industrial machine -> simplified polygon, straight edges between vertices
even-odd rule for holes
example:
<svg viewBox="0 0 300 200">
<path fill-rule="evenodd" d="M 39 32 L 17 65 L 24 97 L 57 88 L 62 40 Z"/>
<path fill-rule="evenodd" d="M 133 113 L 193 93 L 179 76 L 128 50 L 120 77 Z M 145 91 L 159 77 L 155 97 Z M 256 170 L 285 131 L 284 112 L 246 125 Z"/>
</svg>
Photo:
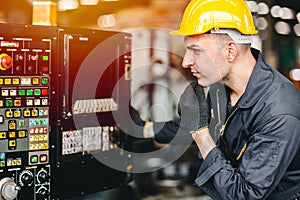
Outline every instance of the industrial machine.
<svg viewBox="0 0 300 200">
<path fill-rule="evenodd" d="M 121 130 L 114 116 L 123 116 L 122 108 L 128 107 L 128 100 L 130 96 L 131 37 L 128 33 L 43 26 L 0 24 L 0 171 L 0 200 L 22 200 L 63 199 L 103 190 L 127 184 L 131 179 L 130 171 L 132 167 L 129 154 L 123 153 L 131 148 L 129 136 Z M 111 165 L 110 160 L 118 160 L 118 166 Z"/>
</svg>

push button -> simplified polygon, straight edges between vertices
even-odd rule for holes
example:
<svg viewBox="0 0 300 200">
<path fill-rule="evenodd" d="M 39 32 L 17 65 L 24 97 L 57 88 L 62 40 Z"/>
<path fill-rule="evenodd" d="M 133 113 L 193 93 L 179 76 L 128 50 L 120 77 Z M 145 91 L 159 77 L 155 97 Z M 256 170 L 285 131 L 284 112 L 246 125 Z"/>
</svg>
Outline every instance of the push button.
<svg viewBox="0 0 300 200">
<path fill-rule="evenodd" d="M 16 148 L 16 144 L 17 146 L 16 140 L 9 140 L 8 143 L 8 149 L 11 150 L 15 150 Z"/>
<path fill-rule="evenodd" d="M 31 89 L 27 89 L 26 92 L 27 97 L 28 96 L 32 96 L 33 94 L 33 90 Z"/>
<path fill-rule="evenodd" d="M 37 77 L 33 77 L 35 78 L 32 78 L 32 84 L 34 85 L 38 85 L 40 81 L 41 80 Z"/>
<path fill-rule="evenodd" d="M 17 95 L 17 91 L 15 90 L 10 90 L 10 96 L 16 96 Z"/>
<path fill-rule="evenodd" d="M 8 129 L 11 130 L 15 130 L 16 128 L 16 121 L 14 120 L 10 120 L 8 123 Z"/>
<path fill-rule="evenodd" d="M 5 114 L 6 118 L 12 118 L 13 116 L 13 112 L 11 110 L 7 110 Z"/>
<path fill-rule="evenodd" d="M 19 107 L 21 106 L 21 100 L 14 100 L 14 106 Z"/>
<path fill-rule="evenodd" d="M 34 117 L 37 117 L 39 112 L 37 111 L 39 110 L 35 109 L 31 111 L 33 112 L 30 114 Z"/>
<path fill-rule="evenodd" d="M 3 131 L 1 132 L 0 133 L 0 139 L 6 139 L 7 137 L 6 133 L 7 132 Z"/>
<path fill-rule="evenodd" d="M 30 156 L 30 163 L 38 163 L 38 156 L 37 155 L 34 155 Z"/>
<path fill-rule="evenodd" d="M 29 111 L 31 110 L 24 110 L 23 112 L 23 116 L 26 117 L 30 117 L 31 112 Z"/>
<path fill-rule="evenodd" d="M 25 120 L 19 120 L 19 127 L 24 127 L 25 125 Z"/>
<path fill-rule="evenodd" d="M 9 131 L 8 134 L 8 138 L 12 138 L 10 139 L 16 138 L 16 132 L 14 131 Z"/>
<path fill-rule="evenodd" d="M 7 90 L 2 90 L 1 93 L 2 96 L 9 96 L 9 91 Z"/>
<path fill-rule="evenodd" d="M 25 90 L 21 89 L 23 90 L 19 90 L 19 93 L 18 91 L 19 96 L 25 96 L 26 93 Z"/>
<path fill-rule="evenodd" d="M 15 110 L 14 113 L 14 117 L 16 118 L 20 118 L 21 116 L 21 111 L 19 110 Z"/>
<path fill-rule="evenodd" d="M 33 104 L 33 100 L 31 99 L 27 99 L 26 102 L 27 107 L 28 106 L 32 106 Z"/>
<path fill-rule="evenodd" d="M 13 82 L 12 80 L 13 84 L 14 85 L 19 85 L 20 83 L 20 79 L 18 78 L 13 78 Z"/>
<path fill-rule="evenodd" d="M 47 77 L 43 77 L 41 83 L 42 81 L 42 85 L 47 85 L 49 83 L 49 79 Z"/>
<path fill-rule="evenodd" d="M 18 137 L 20 138 L 24 138 L 28 135 L 26 135 L 26 131 L 24 130 L 20 130 L 22 131 L 18 131 Z"/>
<path fill-rule="evenodd" d="M 10 85 L 11 83 L 11 79 L 9 78 L 5 78 L 4 81 L 5 86 L 6 85 Z"/>
<path fill-rule="evenodd" d="M 15 104 L 13 104 L 13 100 L 6 100 L 6 107 L 11 107 Z"/>
<path fill-rule="evenodd" d="M 42 89 L 42 95 L 45 96 L 49 94 L 49 93 L 48 89 Z"/>
<path fill-rule="evenodd" d="M 4 123 L 4 116 L 2 115 L 0 115 L 0 124 Z"/>
<path fill-rule="evenodd" d="M 41 95 L 41 90 L 39 89 L 35 89 L 34 91 L 34 95 L 37 96 Z"/>
</svg>

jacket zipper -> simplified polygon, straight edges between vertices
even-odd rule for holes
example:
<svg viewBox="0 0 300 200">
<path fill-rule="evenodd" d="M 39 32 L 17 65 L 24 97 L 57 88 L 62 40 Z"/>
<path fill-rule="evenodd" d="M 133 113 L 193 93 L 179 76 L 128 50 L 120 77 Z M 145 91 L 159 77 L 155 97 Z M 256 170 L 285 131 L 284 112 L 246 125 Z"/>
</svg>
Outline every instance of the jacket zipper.
<svg viewBox="0 0 300 200">
<path fill-rule="evenodd" d="M 225 122 L 225 123 L 222 127 L 220 131 L 221 133 L 221 135 L 222 137 L 225 131 L 225 128 L 229 120 L 235 113 L 238 109 L 239 108 L 235 108 L 234 110 L 230 115 Z"/>
</svg>

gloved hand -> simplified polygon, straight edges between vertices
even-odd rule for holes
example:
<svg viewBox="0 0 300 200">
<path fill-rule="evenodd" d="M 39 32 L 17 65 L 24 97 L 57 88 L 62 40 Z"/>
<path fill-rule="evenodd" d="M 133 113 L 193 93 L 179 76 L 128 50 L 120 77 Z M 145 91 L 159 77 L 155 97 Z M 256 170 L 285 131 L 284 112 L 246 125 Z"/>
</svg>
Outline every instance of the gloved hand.
<svg viewBox="0 0 300 200">
<path fill-rule="evenodd" d="M 178 113 L 181 118 L 181 120 L 180 127 L 184 129 L 189 133 L 191 134 L 196 131 L 203 128 L 208 127 L 209 112 L 207 100 L 204 91 L 203 87 L 199 85 L 197 81 L 192 81 L 186 88 L 180 98 L 178 106 Z"/>
</svg>

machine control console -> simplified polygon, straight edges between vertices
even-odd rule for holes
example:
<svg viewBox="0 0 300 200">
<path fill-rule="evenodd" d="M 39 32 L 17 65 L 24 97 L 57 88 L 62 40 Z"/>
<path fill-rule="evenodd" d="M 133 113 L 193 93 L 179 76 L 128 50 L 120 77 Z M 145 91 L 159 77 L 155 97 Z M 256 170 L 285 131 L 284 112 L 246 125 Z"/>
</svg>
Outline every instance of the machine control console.
<svg viewBox="0 0 300 200">
<path fill-rule="evenodd" d="M 0 37 L 0 194 L 0 200 L 27 199 L 37 200 L 40 199 L 50 199 L 50 178 L 49 140 L 50 128 L 49 117 L 50 97 L 51 43 L 50 39 L 19 37 L 21 38 L 2 35 L 4 36 Z"/>
</svg>

